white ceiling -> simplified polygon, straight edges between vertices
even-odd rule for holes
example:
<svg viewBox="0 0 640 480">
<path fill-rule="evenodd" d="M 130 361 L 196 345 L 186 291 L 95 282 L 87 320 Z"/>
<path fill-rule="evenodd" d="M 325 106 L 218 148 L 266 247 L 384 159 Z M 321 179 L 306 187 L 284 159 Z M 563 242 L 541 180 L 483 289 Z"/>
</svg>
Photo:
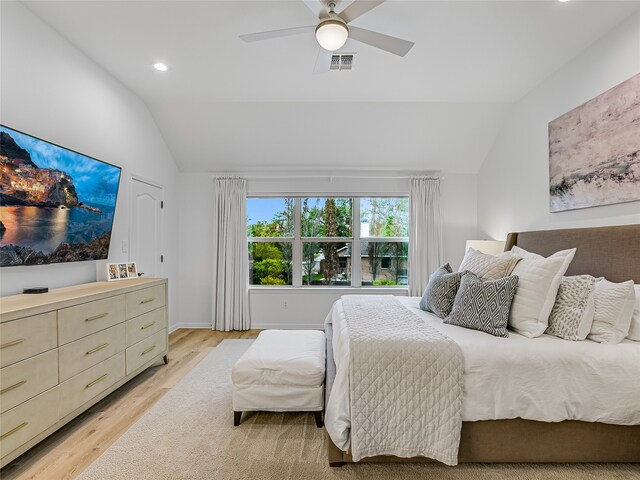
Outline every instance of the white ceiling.
<svg viewBox="0 0 640 480">
<path fill-rule="evenodd" d="M 416 45 L 403 59 L 349 39 L 342 51 L 357 52 L 354 71 L 311 74 L 318 48 L 313 35 L 294 36 L 248 44 L 237 37 L 243 33 L 315 24 L 314 16 L 301 1 L 124 1 L 28 1 L 26 6 L 146 101 L 182 171 L 243 170 L 266 164 L 282 167 L 327 165 L 327 151 L 332 151 L 330 166 L 389 165 L 389 157 L 395 157 L 395 168 L 424 168 L 476 172 L 502 123 L 509 102 L 515 101 L 609 30 L 640 8 L 638 1 L 508 1 L 411 1 L 391 0 L 354 21 L 354 25 L 415 41 Z M 163 74 L 150 68 L 157 61 L 165 62 L 171 69 Z M 347 5 L 348 0 L 338 5 L 338 12 Z M 385 102 L 420 102 L 411 105 Z"/>
<path fill-rule="evenodd" d="M 168 139 L 171 150 L 187 156 L 186 169 L 194 171 L 236 171 L 247 172 L 289 168 L 298 170 L 313 169 L 341 170 L 345 169 L 380 170 L 440 170 L 458 173 L 475 172 L 488 151 L 508 109 L 508 104 L 381 102 L 264 102 L 256 103 L 240 102 L 222 103 L 172 103 L 154 104 L 153 113 L 162 132 L 170 132 Z"/>
</svg>

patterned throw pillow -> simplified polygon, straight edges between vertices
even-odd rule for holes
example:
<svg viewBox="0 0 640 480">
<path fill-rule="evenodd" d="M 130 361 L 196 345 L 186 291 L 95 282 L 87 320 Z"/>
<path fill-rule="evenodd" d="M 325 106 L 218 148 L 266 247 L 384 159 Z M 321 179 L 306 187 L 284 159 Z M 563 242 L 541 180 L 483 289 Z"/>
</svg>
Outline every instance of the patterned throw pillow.
<svg viewBox="0 0 640 480">
<path fill-rule="evenodd" d="M 483 281 L 471 272 L 465 272 L 461 280 L 460 287 L 456 296 L 452 310 L 449 316 L 444 319 L 445 323 L 482 331 L 498 337 L 508 337 L 507 326 L 511 304 L 519 281 L 518 276 L 511 276 L 499 279 Z"/>
<path fill-rule="evenodd" d="M 520 259 L 520 257 L 507 253 L 495 256 L 483 253 L 470 247 L 465 255 L 459 270 L 462 271 L 468 270 L 477 276 L 485 280 L 502 278 L 510 275 Z"/>
<path fill-rule="evenodd" d="M 429 282 L 425 290 L 420 303 L 420 309 L 431 312 L 441 318 L 446 317 L 450 312 L 453 305 L 456 294 L 460 285 L 460 280 L 464 272 L 457 272 L 453 273 L 449 263 L 435 271 L 430 277 Z"/>
<path fill-rule="evenodd" d="M 577 341 L 584 340 L 590 332 L 594 317 L 595 307 L 594 298 L 595 278 L 589 275 L 580 275 L 576 276 L 562 277 L 555 303 L 549 318 L 549 325 L 545 333 L 569 340 Z"/>
</svg>

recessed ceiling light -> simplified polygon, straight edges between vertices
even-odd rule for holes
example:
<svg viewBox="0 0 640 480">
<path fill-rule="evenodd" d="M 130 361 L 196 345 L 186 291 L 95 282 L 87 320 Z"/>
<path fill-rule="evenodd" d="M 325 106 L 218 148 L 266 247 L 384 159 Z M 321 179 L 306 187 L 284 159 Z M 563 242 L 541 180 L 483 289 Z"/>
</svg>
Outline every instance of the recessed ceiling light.
<svg viewBox="0 0 640 480">
<path fill-rule="evenodd" d="M 565 3 L 563 2 L 567 2 L 570 0 L 557 0 L 560 2 Z"/>
<path fill-rule="evenodd" d="M 168 70 L 168 66 L 162 63 L 155 63 L 154 66 L 155 69 L 163 72 Z"/>
</svg>

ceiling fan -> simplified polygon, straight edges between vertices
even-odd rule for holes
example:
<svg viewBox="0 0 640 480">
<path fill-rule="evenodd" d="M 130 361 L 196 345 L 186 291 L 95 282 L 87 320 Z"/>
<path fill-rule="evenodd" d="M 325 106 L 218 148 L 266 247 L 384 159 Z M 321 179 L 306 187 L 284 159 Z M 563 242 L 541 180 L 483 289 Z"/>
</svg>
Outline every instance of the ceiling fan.
<svg viewBox="0 0 640 480">
<path fill-rule="evenodd" d="M 317 25 L 305 26 L 240 35 L 240 38 L 246 42 L 252 42 L 281 37 L 315 32 L 315 36 L 320 46 L 313 73 L 321 73 L 329 71 L 333 52 L 341 48 L 349 38 L 356 40 L 402 57 L 406 55 L 415 43 L 405 40 L 369 30 L 349 25 L 354 20 L 383 3 L 386 0 L 355 0 L 337 15 L 334 11 L 338 0 L 302 0 L 318 19 Z"/>
</svg>

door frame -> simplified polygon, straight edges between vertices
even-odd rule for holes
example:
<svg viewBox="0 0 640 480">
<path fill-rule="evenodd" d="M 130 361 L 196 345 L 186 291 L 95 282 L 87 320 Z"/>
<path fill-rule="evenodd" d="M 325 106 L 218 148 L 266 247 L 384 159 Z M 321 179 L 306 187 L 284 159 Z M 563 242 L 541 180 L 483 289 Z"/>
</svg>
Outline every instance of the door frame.
<svg viewBox="0 0 640 480">
<path fill-rule="evenodd" d="M 164 187 L 159 183 L 137 174 L 131 172 L 130 177 L 130 183 L 129 194 L 130 198 L 129 205 L 131 208 L 134 197 L 134 180 L 160 189 L 160 199 L 162 203 L 164 200 Z M 163 235 L 162 235 L 164 208 L 161 206 L 159 214 L 159 225 L 158 229 L 160 233 L 158 240 L 160 255 L 164 257 L 164 248 Z M 129 220 L 128 243 L 127 253 L 128 261 L 135 261 L 131 259 L 131 242 L 132 232 L 134 227 L 133 222 L 133 212 L 129 211 Z M 164 277 L 164 262 L 159 262 L 158 277 Z"/>
</svg>

